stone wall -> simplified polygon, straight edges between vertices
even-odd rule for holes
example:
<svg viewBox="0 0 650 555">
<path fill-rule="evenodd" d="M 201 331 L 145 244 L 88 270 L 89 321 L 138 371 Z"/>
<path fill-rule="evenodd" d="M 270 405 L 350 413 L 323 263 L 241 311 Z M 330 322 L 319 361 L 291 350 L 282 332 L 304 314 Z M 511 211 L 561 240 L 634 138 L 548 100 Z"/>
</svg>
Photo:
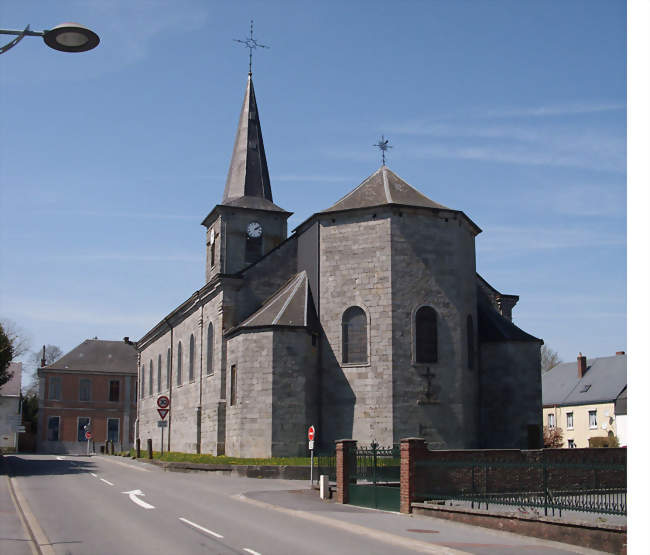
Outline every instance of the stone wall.
<svg viewBox="0 0 650 555">
<path fill-rule="evenodd" d="M 468 368 L 467 317 L 472 316 L 475 339 L 477 318 L 474 231 L 461 216 L 453 213 L 402 208 L 394 209 L 391 219 L 391 231 L 393 386 L 393 443 L 397 443 L 401 437 L 424 437 L 433 448 L 469 448 L 478 446 L 478 360 L 474 355 L 473 368 Z M 415 314 L 418 308 L 426 305 L 433 308 L 437 315 L 437 362 L 415 363 Z M 426 373 L 433 374 L 433 378 L 426 379 Z"/>
</svg>

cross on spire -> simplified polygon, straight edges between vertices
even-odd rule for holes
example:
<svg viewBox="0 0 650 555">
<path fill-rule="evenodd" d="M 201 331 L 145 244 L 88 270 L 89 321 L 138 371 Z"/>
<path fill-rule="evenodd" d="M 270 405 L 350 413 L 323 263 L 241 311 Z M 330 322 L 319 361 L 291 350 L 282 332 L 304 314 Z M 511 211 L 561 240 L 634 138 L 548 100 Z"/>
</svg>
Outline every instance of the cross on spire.
<svg viewBox="0 0 650 555">
<path fill-rule="evenodd" d="M 249 75 L 252 75 L 252 51 L 257 48 L 269 48 L 271 47 L 258 43 L 257 41 L 253 36 L 253 20 L 251 20 L 250 25 L 250 38 L 244 39 L 246 40 L 233 39 L 233 41 L 243 44 L 244 46 L 249 49 Z"/>
<path fill-rule="evenodd" d="M 375 144 L 371 146 L 379 147 L 377 148 L 381 151 L 382 157 L 382 165 L 385 165 L 385 154 L 388 149 L 393 147 L 388 145 L 389 140 L 384 138 L 383 133 L 381 137 L 381 139 Z"/>
</svg>

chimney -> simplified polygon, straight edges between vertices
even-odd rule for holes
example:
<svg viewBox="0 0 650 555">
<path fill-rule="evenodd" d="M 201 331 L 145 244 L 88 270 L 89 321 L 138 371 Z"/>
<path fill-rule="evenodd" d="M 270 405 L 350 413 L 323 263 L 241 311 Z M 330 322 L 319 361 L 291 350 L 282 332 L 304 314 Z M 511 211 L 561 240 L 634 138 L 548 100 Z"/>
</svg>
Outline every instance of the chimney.
<svg viewBox="0 0 650 555">
<path fill-rule="evenodd" d="M 584 357 L 580 351 L 578 358 L 577 356 L 578 375 L 581 379 L 585 374 L 587 370 L 587 362 L 586 364 L 587 359 L 585 355 Z"/>
<path fill-rule="evenodd" d="M 45 367 L 46 366 L 45 349 L 46 349 L 45 345 L 43 345 L 42 352 L 41 367 Z"/>
<path fill-rule="evenodd" d="M 616 355 L 625 355 L 625 351 L 618 351 L 617 350 Z"/>
</svg>

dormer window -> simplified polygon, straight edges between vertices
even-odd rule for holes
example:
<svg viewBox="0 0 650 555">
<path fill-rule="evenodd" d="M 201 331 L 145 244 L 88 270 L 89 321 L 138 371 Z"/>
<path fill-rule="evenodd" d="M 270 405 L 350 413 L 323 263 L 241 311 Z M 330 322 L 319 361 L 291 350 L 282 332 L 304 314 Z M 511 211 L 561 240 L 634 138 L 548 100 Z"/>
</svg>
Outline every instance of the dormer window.
<svg viewBox="0 0 650 555">
<path fill-rule="evenodd" d="M 591 385 L 592 384 L 585 384 L 580 392 L 580 393 L 584 393 L 588 391 L 590 389 Z"/>
</svg>

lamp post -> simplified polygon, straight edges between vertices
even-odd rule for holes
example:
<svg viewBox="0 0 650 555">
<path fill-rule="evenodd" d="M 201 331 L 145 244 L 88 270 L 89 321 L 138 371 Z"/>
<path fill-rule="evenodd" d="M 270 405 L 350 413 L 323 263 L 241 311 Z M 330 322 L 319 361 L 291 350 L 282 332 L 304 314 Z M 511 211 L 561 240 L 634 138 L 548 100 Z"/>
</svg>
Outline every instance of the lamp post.
<svg viewBox="0 0 650 555">
<path fill-rule="evenodd" d="M 20 42 L 24 36 L 38 36 L 42 37 L 46 45 L 56 50 L 64 52 L 84 52 L 95 48 L 100 42 L 99 36 L 95 32 L 77 23 L 62 23 L 49 30 L 39 31 L 31 31 L 28 24 L 24 30 L 10 30 L 0 29 L 0 34 L 15 35 L 15 39 L 0 48 L 0 54 L 4 53 Z"/>
</svg>

